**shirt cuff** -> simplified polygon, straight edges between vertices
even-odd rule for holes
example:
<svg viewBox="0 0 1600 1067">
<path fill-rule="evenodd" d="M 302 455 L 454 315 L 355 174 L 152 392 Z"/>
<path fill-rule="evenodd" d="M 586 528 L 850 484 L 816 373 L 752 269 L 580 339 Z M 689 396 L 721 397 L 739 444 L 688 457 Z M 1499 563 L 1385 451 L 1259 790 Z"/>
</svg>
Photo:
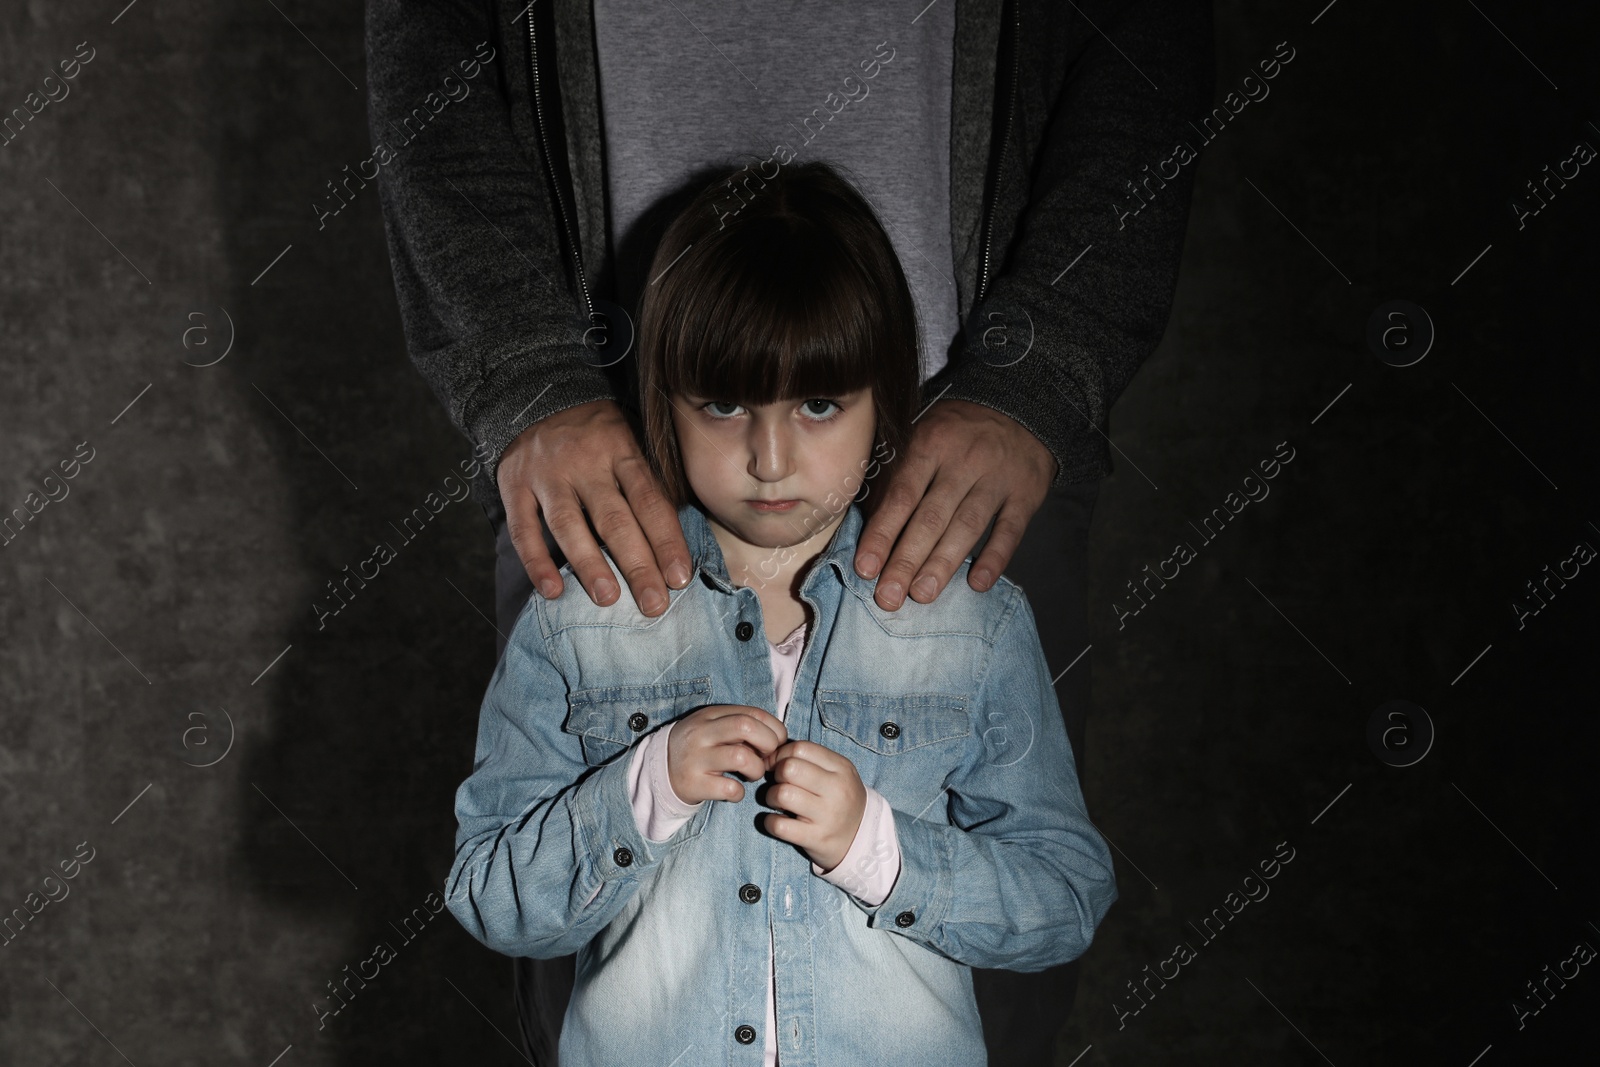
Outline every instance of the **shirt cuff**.
<svg viewBox="0 0 1600 1067">
<path fill-rule="evenodd" d="M 890 895 L 900 873 L 900 854 L 893 810 L 881 794 L 870 786 L 866 788 L 867 798 L 860 825 L 846 855 L 836 867 L 826 872 L 815 863 L 811 864 L 812 873 L 849 893 L 869 907 L 878 905 Z"/>
<path fill-rule="evenodd" d="M 627 759 L 627 796 L 638 835 L 653 845 L 661 845 L 681 829 L 707 803 L 703 800 L 695 806 L 684 802 L 672 788 L 672 780 L 667 774 L 667 733 L 672 727 L 672 722 L 637 743 Z M 584 907 L 589 907 L 605 886 L 603 880 L 584 903 Z"/>
<path fill-rule="evenodd" d="M 642 836 L 653 842 L 663 842 L 670 838 L 699 811 L 705 802 L 689 803 L 682 800 L 672 787 L 668 770 L 668 738 L 674 723 L 670 723 L 646 736 L 637 746 L 631 760 L 629 774 L 629 793 L 636 826 Z"/>
</svg>

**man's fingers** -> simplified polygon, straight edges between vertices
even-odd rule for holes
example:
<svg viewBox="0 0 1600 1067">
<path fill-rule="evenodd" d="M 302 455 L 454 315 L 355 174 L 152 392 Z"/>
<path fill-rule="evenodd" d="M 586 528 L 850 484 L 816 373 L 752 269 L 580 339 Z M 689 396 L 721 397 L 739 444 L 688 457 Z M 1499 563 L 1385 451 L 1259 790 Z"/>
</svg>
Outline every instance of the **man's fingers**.
<svg viewBox="0 0 1600 1067">
<path fill-rule="evenodd" d="M 973 589 L 982 592 L 991 588 L 1010 561 L 1024 534 L 1030 515 L 1021 507 L 1008 503 L 1000 512 L 995 521 L 994 528 L 982 553 L 978 556 L 969 572 L 968 583 Z"/>
<path fill-rule="evenodd" d="M 596 605 L 605 606 L 611 604 L 618 598 L 620 592 L 615 579 L 587 525 L 577 500 L 569 494 L 544 503 L 544 514 L 552 534 L 589 597 Z"/>
<path fill-rule="evenodd" d="M 931 405 L 913 439 L 909 454 L 892 477 L 877 512 L 864 528 L 856 556 L 856 570 L 862 577 L 876 578 L 875 601 L 883 610 L 898 610 L 908 594 L 921 603 L 936 599 L 997 510 L 996 528 L 968 577 L 970 585 L 981 591 L 994 585 L 1056 474 L 1057 461 L 1033 434 L 1005 414 L 962 400 L 943 400 Z"/>
<path fill-rule="evenodd" d="M 639 456 L 618 463 L 616 470 L 618 482 L 652 550 L 655 561 L 669 586 L 680 589 L 687 585 L 691 575 L 691 559 L 677 514 L 643 457 Z"/>
<path fill-rule="evenodd" d="M 507 531 L 513 543 L 514 549 L 539 594 L 547 599 L 557 598 L 563 590 L 563 582 L 545 543 L 539 516 L 540 512 L 537 499 L 525 486 L 502 496 L 507 518 Z"/>
<path fill-rule="evenodd" d="M 644 614 L 660 614 L 667 609 L 667 589 L 656 566 L 656 559 L 627 499 L 611 483 L 589 483 L 577 487 L 590 518 L 622 576 L 640 609 Z M 611 571 L 596 551 L 598 570 L 595 576 L 600 584 L 612 585 Z M 575 560 L 572 567 L 582 573 L 580 565 Z M 609 599 L 594 603 L 612 603 Z"/>
<path fill-rule="evenodd" d="M 951 522 L 910 585 L 910 596 L 920 603 L 930 603 L 940 595 L 952 576 L 971 551 L 1000 507 L 1002 500 L 983 490 L 980 482 L 959 506 Z"/>
<path fill-rule="evenodd" d="M 524 429 L 503 453 L 495 476 L 507 505 L 508 526 L 526 570 L 544 596 L 560 595 L 563 583 L 538 530 L 540 513 L 589 597 L 598 605 L 608 605 L 619 599 L 621 584 L 605 561 L 596 538 L 603 540 L 642 612 L 658 616 L 668 604 L 662 566 L 675 588 L 688 585 L 690 558 L 675 511 L 666 500 L 620 407 L 613 400 L 598 400 L 557 412 Z M 594 532 L 590 531 L 583 509 L 594 522 Z"/>
<path fill-rule="evenodd" d="M 967 495 L 972 483 L 964 478 L 956 480 L 948 476 L 944 478 L 935 478 L 903 529 L 891 555 L 878 580 L 875 591 L 875 600 L 884 610 L 897 610 L 903 602 L 913 577 L 919 573 L 932 550 L 943 536 L 958 508 Z"/>
<path fill-rule="evenodd" d="M 878 577 L 907 521 L 919 503 L 933 478 L 936 466 L 933 462 L 909 455 L 900 468 L 893 473 L 881 502 L 866 523 L 858 540 L 855 567 L 860 576 L 870 579 Z"/>
<path fill-rule="evenodd" d="M 678 515 L 643 456 L 630 456 L 616 463 L 616 479 L 626 495 L 626 508 L 616 533 L 596 523 L 613 558 L 617 561 L 641 612 L 653 616 L 667 610 L 667 588 L 662 579 L 676 589 L 683 589 L 690 579 L 690 553 Z"/>
</svg>

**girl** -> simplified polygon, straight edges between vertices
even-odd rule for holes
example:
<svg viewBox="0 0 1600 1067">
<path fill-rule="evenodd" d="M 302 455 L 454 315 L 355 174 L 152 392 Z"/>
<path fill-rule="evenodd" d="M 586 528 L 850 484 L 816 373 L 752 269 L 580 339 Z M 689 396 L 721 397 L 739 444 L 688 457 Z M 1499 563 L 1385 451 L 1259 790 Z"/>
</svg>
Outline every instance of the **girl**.
<svg viewBox="0 0 1600 1067">
<path fill-rule="evenodd" d="M 1006 579 L 980 595 L 958 573 L 935 602 L 882 611 L 852 566 L 867 480 L 904 445 L 918 394 L 915 316 L 909 289 L 885 232 L 858 193 L 824 164 L 790 165 L 729 213 L 722 180 L 704 189 L 662 235 L 640 311 L 640 399 L 649 455 L 679 511 L 697 575 L 657 618 L 644 617 L 628 595 L 597 608 L 573 580 L 557 600 L 529 599 L 482 703 L 474 769 L 457 793 L 457 853 L 446 891 L 450 910 L 476 939 L 505 954 L 547 958 L 577 952 L 577 975 L 558 1050 L 563 1067 L 690 1064 L 969 1067 L 987 1062 L 970 967 L 1036 971 L 1079 957 L 1117 894 L 1108 849 L 1087 818 L 1063 721 L 1025 596 Z"/>
</svg>

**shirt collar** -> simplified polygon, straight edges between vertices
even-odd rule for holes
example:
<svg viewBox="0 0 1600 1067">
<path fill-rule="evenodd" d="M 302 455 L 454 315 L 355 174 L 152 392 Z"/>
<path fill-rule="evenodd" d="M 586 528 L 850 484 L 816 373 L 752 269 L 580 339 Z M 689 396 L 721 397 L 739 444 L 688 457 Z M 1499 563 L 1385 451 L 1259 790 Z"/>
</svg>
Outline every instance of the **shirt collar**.
<svg viewBox="0 0 1600 1067">
<path fill-rule="evenodd" d="M 827 546 L 818 557 L 805 581 L 808 586 L 819 571 L 833 571 L 844 586 L 866 600 L 872 597 L 872 581 L 862 578 L 855 572 L 853 561 L 863 520 L 860 508 L 852 502 L 848 507 Z M 679 519 L 697 572 L 707 583 L 724 592 L 733 593 L 735 588 L 728 575 L 724 556 L 711 529 L 708 517 L 696 504 L 690 503 L 679 509 Z"/>
</svg>

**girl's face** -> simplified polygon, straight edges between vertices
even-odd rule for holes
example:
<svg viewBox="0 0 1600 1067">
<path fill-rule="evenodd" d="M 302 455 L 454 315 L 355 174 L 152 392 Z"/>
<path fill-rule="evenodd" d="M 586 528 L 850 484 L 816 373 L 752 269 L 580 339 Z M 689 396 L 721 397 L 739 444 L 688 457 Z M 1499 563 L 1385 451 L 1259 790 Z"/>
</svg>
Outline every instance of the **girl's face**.
<svg viewBox="0 0 1600 1067">
<path fill-rule="evenodd" d="M 852 393 L 786 400 L 764 405 L 745 405 L 682 393 L 672 395 L 672 416 L 688 482 L 702 505 L 720 524 L 748 545 L 777 549 L 800 544 L 835 524 L 861 485 L 874 440 L 875 414 L 870 387 Z"/>
</svg>

